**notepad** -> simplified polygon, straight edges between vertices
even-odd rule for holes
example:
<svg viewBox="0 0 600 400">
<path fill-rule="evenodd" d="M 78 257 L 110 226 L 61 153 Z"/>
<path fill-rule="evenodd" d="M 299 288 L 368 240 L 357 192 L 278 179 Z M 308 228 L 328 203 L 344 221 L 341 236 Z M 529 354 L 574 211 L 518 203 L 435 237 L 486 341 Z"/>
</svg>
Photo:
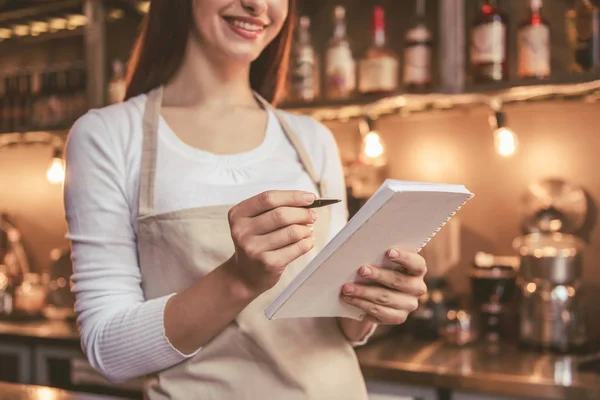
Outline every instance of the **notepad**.
<svg viewBox="0 0 600 400">
<path fill-rule="evenodd" d="M 398 246 L 418 253 L 443 227 L 474 195 L 463 185 L 400 181 L 388 179 L 381 186 L 341 230 L 284 289 L 264 311 L 268 319 L 315 317 L 344 317 L 361 320 L 365 313 L 356 307 L 343 302 L 340 298 L 341 288 L 345 283 L 356 281 L 358 269 L 363 265 L 367 264 L 391 268 L 398 267 L 387 259 L 385 253 L 391 246 Z"/>
</svg>

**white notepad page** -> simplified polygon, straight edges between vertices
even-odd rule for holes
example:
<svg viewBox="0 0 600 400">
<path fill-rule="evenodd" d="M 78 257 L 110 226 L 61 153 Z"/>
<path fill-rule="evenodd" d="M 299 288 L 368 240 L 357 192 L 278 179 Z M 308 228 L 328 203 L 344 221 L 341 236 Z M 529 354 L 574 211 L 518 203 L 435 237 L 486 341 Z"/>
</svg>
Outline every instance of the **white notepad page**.
<svg viewBox="0 0 600 400">
<path fill-rule="evenodd" d="M 346 317 L 360 320 L 365 312 L 340 300 L 340 295 L 343 284 L 356 280 L 358 268 L 366 264 L 388 267 L 394 267 L 384 255 L 391 246 L 400 246 L 412 251 L 419 251 L 473 195 L 462 185 L 410 182 L 388 179 L 354 216 L 348 223 L 314 258 L 266 309 L 265 313 L 268 319 L 311 317 Z"/>
</svg>

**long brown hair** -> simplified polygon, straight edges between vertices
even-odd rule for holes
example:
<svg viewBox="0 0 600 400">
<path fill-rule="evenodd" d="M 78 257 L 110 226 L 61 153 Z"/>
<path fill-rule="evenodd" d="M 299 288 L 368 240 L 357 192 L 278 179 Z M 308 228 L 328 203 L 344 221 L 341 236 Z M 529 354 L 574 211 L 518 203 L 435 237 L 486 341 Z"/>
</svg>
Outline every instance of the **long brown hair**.
<svg viewBox="0 0 600 400">
<path fill-rule="evenodd" d="M 149 12 L 143 20 L 141 30 L 130 58 L 127 76 L 127 87 L 125 99 L 146 93 L 155 88 L 168 82 L 178 70 L 183 62 L 190 30 L 194 23 L 193 19 L 192 0 L 152 0 Z M 258 58 L 251 64 L 250 81 L 251 87 L 268 101 L 275 104 L 283 93 L 288 67 L 288 62 L 295 20 L 295 10 L 296 0 L 289 0 L 289 13 L 279 34 L 266 48 Z"/>
</svg>

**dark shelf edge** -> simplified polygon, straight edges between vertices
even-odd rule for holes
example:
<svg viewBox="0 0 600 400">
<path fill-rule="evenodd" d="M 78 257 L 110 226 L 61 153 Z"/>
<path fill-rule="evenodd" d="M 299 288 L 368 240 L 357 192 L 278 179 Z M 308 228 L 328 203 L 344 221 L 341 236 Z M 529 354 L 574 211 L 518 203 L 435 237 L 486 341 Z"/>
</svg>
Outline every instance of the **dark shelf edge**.
<svg viewBox="0 0 600 400">
<path fill-rule="evenodd" d="M 537 86 L 556 85 L 570 85 L 586 83 L 598 80 L 600 80 L 600 70 L 579 73 L 567 74 L 563 74 L 545 79 L 533 79 L 513 80 L 500 82 L 480 84 L 468 84 L 466 87 L 465 94 L 471 93 L 480 94 L 492 93 L 506 90 L 514 88 L 520 88 Z"/>
<path fill-rule="evenodd" d="M 475 95 L 493 95 L 507 90 L 539 86 L 548 86 L 557 85 L 564 86 L 588 83 L 600 80 L 600 71 L 595 71 L 576 74 L 558 76 L 542 80 L 531 79 L 525 80 L 516 80 L 487 84 L 469 85 L 464 92 L 456 93 L 445 93 L 437 91 L 416 94 L 404 92 L 398 92 L 386 95 L 370 96 L 358 96 L 345 100 L 319 100 L 312 102 L 302 102 L 296 101 L 282 102 L 279 106 L 282 110 L 307 111 L 323 109 L 333 109 L 346 107 L 365 106 L 370 105 L 379 101 L 399 96 L 406 96 L 406 97 L 427 95 L 428 96 L 455 96 L 474 94 Z"/>
<path fill-rule="evenodd" d="M 33 7 L 28 7 L 10 11 L 0 12 L 0 24 L 3 23 L 36 17 L 45 14 L 59 12 L 64 9 L 72 8 L 83 5 L 83 0 L 61 0 L 43 4 Z"/>
</svg>

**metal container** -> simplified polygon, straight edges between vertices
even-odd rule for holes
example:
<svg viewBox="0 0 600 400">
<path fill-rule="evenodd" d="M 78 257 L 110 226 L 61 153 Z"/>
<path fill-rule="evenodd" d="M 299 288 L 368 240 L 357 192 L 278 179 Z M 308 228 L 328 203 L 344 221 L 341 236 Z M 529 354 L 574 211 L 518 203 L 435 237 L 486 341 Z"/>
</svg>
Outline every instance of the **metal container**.
<svg viewBox="0 0 600 400">
<path fill-rule="evenodd" d="M 582 252 L 586 246 L 584 241 L 572 235 L 557 233 L 534 233 L 515 239 L 513 245 L 521 255 L 520 276 L 521 274 L 520 338 L 521 342 L 535 348 L 563 352 L 571 352 L 585 346 L 587 338 L 583 305 L 581 299 Z"/>
<path fill-rule="evenodd" d="M 582 252 L 585 248 L 585 242 L 574 235 L 558 233 L 534 233 L 516 238 L 513 242 L 513 246 L 521 256 L 520 270 L 522 278 L 529 281 L 540 280 L 557 285 L 564 285 L 572 283 L 580 279 L 582 274 Z"/>
</svg>

